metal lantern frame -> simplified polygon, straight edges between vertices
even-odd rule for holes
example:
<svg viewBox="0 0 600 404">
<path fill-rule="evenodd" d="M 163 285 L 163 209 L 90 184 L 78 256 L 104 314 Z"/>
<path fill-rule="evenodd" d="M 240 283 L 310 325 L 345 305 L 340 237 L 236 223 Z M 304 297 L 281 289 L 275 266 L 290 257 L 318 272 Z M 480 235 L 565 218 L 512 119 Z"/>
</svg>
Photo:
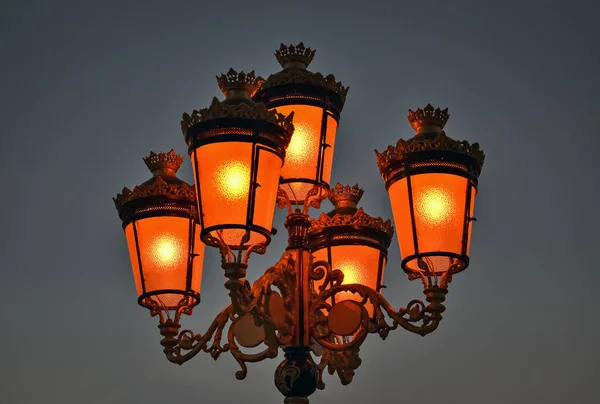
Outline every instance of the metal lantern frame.
<svg viewBox="0 0 600 404">
<path fill-rule="evenodd" d="M 329 199 L 335 206 L 338 196 L 351 201 L 349 206 L 341 206 L 326 214 L 322 214 L 316 219 L 311 220 L 311 227 L 307 235 L 310 251 L 315 252 L 326 248 L 328 265 L 332 265 L 332 248 L 339 246 L 362 246 L 369 247 L 379 250 L 377 269 L 376 291 L 380 292 L 384 285 L 382 284 L 384 268 L 387 261 L 388 251 L 394 231 L 390 220 L 384 220 L 379 217 L 375 218 L 369 215 L 361 208 L 356 209 L 356 205 L 364 191 L 356 185 L 352 187 L 339 184 L 329 190 Z"/>
<path fill-rule="evenodd" d="M 195 177 L 199 178 L 199 162 L 196 150 L 205 145 L 216 143 L 239 142 L 252 144 L 249 189 L 245 223 L 205 226 L 202 208 L 202 194 L 199 181 L 195 183 L 200 222 L 202 227 L 201 240 L 209 246 L 218 247 L 222 241 L 210 234 L 220 230 L 239 229 L 256 232 L 265 238 L 264 246 L 254 248 L 255 252 L 261 253 L 270 242 L 274 229 L 270 229 L 254 224 L 255 201 L 257 188 L 262 185 L 257 182 L 261 153 L 275 154 L 283 162 L 285 158 L 285 150 L 290 140 L 293 129 L 293 114 L 287 117 L 267 110 L 263 104 L 256 104 L 243 95 L 229 100 L 219 101 L 215 97 L 209 108 L 194 112 L 190 115 L 184 114 L 182 129 L 195 172 Z M 255 76 L 253 71 L 247 74 L 230 69 L 227 74 L 217 78 L 222 91 L 226 94 L 230 90 L 246 90 L 250 92 L 262 82 L 262 78 Z M 239 246 L 228 245 L 231 248 L 245 250 L 252 247 L 242 239 Z"/>
<path fill-rule="evenodd" d="M 401 140 L 381 153 L 376 151 L 378 165 L 388 190 L 397 181 L 407 179 L 409 192 L 411 179 L 420 174 L 441 172 L 467 178 L 465 215 L 460 255 L 444 252 L 424 253 L 419 251 L 412 197 L 409 193 L 411 229 L 395 227 L 397 232 L 412 232 L 415 244 L 415 256 L 404 257 L 401 265 L 411 279 L 422 278 L 424 300 L 411 300 L 405 307 L 395 308 L 380 293 L 383 270 L 393 233 L 391 221 L 369 216 L 355 205 L 363 191 L 356 186 L 340 197 L 340 183 L 333 190 L 322 180 L 327 118 L 331 115 L 338 123 L 347 90 L 330 75 L 326 77 L 305 71 L 315 52 L 301 44 L 282 47 L 275 53 L 285 70 L 264 81 L 231 70 L 218 84 L 227 86 L 223 102 L 215 98 L 209 108 L 183 115 L 181 125 L 195 169 L 196 191 L 191 186 L 178 193 L 159 176 L 150 192 L 142 186 L 133 191 L 125 189 L 115 202 L 124 224 L 155 214 L 182 215 L 202 225 L 201 239 L 206 245 L 218 247 L 231 303 L 221 310 L 205 332 L 197 333 L 187 329 L 181 331 L 180 316 L 170 317 L 167 308 L 151 307 L 151 314 L 160 316 L 159 327 L 164 355 L 170 362 L 182 365 L 203 352 L 216 359 L 228 351 L 241 367 L 235 374 L 237 379 L 245 379 L 248 369 L 247 364 L 274 358 L 283 350 L 285 358 L 276 368 L 274 378 L 276 387 L 285 397 L 284 404 L 308 404 L 308 397 L 318 389 L 324 389 L 323 374 L 337 374 L 343 385 L 350 384 L 361 361 L 360 348 L 368 335 L 377 334 L 384 340 L 392 330 L 401 329 L 423 336 L 433 333 L 440 324 L 452 274 L 464 269 L 469 263 L 467 251 L 470 227 L 474 219 L 471 215 L 471 194 L 476 191 L 484 156 L 477 143 L 458 142 L 447 137 L 442 130 L 448 112 L 427 105 L 423 110 L 409 111 L 409 121 L 420 134 L 407 141 Z M 276 201 L 278 208 L 287 210 L 285 225 L 288 235 L 288 244 L 280 258 L 252 283 L 245 277 L 251 253 L 265 253 L 273 231 L 253 224 L 260 157 L 265 153 L 274 153 L 285 162 L 285 151 L 293 134 L 292 116 L 278 114 L 275 108 L 286 105 L 309 105 L 323 108 L 320 151 L 314 179 L 290 178 L 280 180 Z M 245 229 L 247 237 L 254 231 L 264 236 L 266 241 L 260 245 L 250 245 L 242 239 L 241 245 L 230 245 L 221 237 L 211 237 L 211 232 L 228 228 L 224 226 L 204 227 L 201 211 L 196 215 L 202 204 L 196 150 L 205 144 L 243 142 L 252 144 L 252 163 L 245 224 L 235 225 L 233 229 Z M 361 283 L 345 284 L 343 271 L 332 267 L 331 249 L 341 245 L 357 245 L 375 248 L 379 251 L 377 286 L 373 288 Z M 444 273 L 408 271 L 407 264 L 410 259 L 424 260 L 433 253 L 451 257 L 454 261 Z M 337 205 L 333 212 L 312 220 L 308 210 L 319 207 L 327 195 L 348 200 Z M 287 192 L 287 182 L 307 182 L 313 185 L 301 201 Z M 316 260 L 312 252 L 328 248 L 328 260 Z M 357 295 L 358 300 L 335 299 L 349 294 Z M 318 364 L 312 356 L 321 357 Z"/>
<path fill-rule="evenodd" d="M 326 142 L 327 134 L 328 117 L 331 116 L 339 127 L 340 118 L 348 90 L 342 83 L 337 81 L 333 75 L 324 76 L 319 73 L 310 72 L 306 69 L 314 57 L 315 51 L 301 44 L 287 46 L 283 44 L 275 54 L 276 58 L 285 70 L 270 75 L 254 95 L 253 100 L 263 103 L 270 109 L 284 106 L 301 105 L 318 107 L 322 109 L 322 115 L 320 129 L 319 150 L 315 178 L 286 178 L 281 180 L 281 184 L 296 183 L 305 183 L 321 187 L 327 191 L 331 185 L 323 179 L 324 169 L 325 150 L 332 146 Z M 301 204 L 303 200 L 297 200 L 292 196 L 292 201 L 297 204 Z"/>
<path fill-rule="evenodd" d="M 466 141 L 458 141 L 451 138 L 442 130 L 449 116 L 447 109 L 434 108 L 430 103 L 425 108 L 414 111 L 409 110 L 409 123 L 422 132 L 407 141 L 400 139 L 395 146 L 389 146 L 382 154 L 376 150 L 378 165 L 387 190 L 398 181 L 406 178 L 410 216 L 410 229 L 403 229 L 411 232 L 414 245 L 414 254 L 402 258 L 401 266 L 411 279 L 427 276 L 437 277 L 446 273 L 450 276 L 467 268 L 469 264 L 468 247 L 470 227 L 475 218 L 470 215 L 473 192 L 477 192 L 478 180 L 485 157 L 478 143 L 470 144 Z M 418 174 L 449 174 L 466 178 L 464 217 L 462 228 L 461 250 L 459 254 L 446 251 L 420 252 L 411 179 Z M 455 261 L 447 269 L 440 271 L 432 271 L 424 260 L 428 257 L 447 257 Z M 407 265 L 416 259 L 421 271 L 410 270 Z"/>
<path fill-rule="evenodd" d="M 156 175 L 151 179 L 140 185 L 135 187 L 133 191 L 128 188 L 123 188 L 122 192 L 113 199 L 122 223 L 122 227 L 124 231 L 130 223 L 132 226 L 142 293 L 138 298 L 138 305 L 154 310 L 180 310 L 184 308 L 189 310 L 200 303 L 200 293 L 195 291 L 192 287 L 193 265 L 196 257 L 195 250 L 196 230 L 199 223 L 194 188 L 190 185 L 176 177 L 173 172 L 173 175 Z M 144 264 L 141 259 L 140 242 L 138 235 L 137 222 L 143 219 L 159 217 L 177 217 L 189 220 L 188 247 L 188 258 L 185 285 L 185 289 L 162 289 L 151 291 L 147 291 L 145 283 L 144 270 Z M 164 164 L 174 163 L 178 168 L 183 159 L 172 150 L 168 153 L 151 153 L 145 160 L 148 166 Z M 163 294 L 177 294 L 182 296 L 182 300 L 175 306 L 161 305 L 152 298 Z"/>
</svg>

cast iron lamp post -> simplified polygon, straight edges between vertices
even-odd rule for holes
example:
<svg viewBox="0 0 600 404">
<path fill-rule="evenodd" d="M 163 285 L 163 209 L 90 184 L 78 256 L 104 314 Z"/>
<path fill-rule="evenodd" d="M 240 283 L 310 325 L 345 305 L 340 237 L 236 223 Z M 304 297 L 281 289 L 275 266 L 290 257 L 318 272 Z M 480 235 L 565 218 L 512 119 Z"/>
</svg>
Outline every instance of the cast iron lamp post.
<svg viewBox="0 0 600 404">
<path fill-rule="evenodd" d="M 264 80 L 251 73 L 230 71 L 216 79 L 226 99 L 214 98 L 209 108 L 182 115 L 182 127 L 194 171 L 195 187 L 184 182 L 175 175 L 183 159 L 174 152 L 151 154 L 144 160 L 154 177 L 132 190 L 125 188 L 115 199 L 128 244 L 140 304 L 157 317 L 166 359 L 180 365 L 204 351 L 215 359 L 228 350 L 241 367 L 235 376 L 241 380 L 247 375 L 247 363 L 276 357 L 281 349 L 285 357 L 275 372 L 275 385 L 285 397 L 284 403 L 305 403 L 317 388 L 323 389 L 322 372 L 337 373 L 343 384 L 350 383 L 361 361 L 358 350 L 368 334 L 378 334 L 383 338 L 398 327 L 423 336 L 435 331 L 441 320 L 447 288 L 454 274 L 467 268 L 477 182 L 485 156 L 477 145 L 448 138 L 443 130 L 449 112 L 428 105 L 409 113 L 408 118 L 417 134 L 375 155 L 390 198 L 402 257 L 402 267 L 410 279 L 421 279 L 427 304 L 417 299 L 396 311 L 380 293 L 389 246 L 394 232 L 390 221 L 372 217 L 356 206 L 364 191 L 357 186 L 329 185 L 337 127 L 348 90 L 331 75 L 326 76 L 306 70 L 316 52 L 302 45 L 282 46 L 275 54 L 283 69 Z M 193 307 L 199 303 L 204 245 L 219 248 L 231 304 L 221 311 L 204 334 L 180 329 L 181 314 L 191 315 Z M 264 254 L 274 234 L 272 224 L 275 206 L 287 210 L 288 245 L 281 258 L 251 285 L 245 278 L 250 253 Z M 307 213 L 328 197 L 335 209 L 313 220 Z M 318 365 L 312 357 L 322 357 Z M 256 349 L 250 353 L 241 349 Z"/>
</svg>

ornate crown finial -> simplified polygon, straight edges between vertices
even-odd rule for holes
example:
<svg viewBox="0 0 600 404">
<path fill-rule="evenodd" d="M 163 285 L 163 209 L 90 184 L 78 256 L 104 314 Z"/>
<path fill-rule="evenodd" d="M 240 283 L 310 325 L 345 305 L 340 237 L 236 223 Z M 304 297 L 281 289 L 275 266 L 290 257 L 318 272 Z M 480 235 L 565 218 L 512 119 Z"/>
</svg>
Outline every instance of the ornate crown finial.
<svg viewBox="0 0 600 404">
<path fill-rule="evenodd" d="M 153 173 L 160 171 L 171 170 L 175 173 L 180 167 L 183 161 L 183 157 L 176 153 L 173 149 L 167 153 L 163 152 L 157 153 L 151 151 L 149 155 L 143 159 L 149 170 Z"/>
<path fill-rule="evenodd" d="M 167 153 L 163 152 L 157 153 L 151 151 L 149 155 L 143 159 L 148 168 L 153 174 L 153 178 L 137 186 L 132 190 L 126 187 L 112 199 L 122 219 L 128 214 L 122 210 L 127 203 L 133 200 L 150 197 L 159 196 L 188 201 L 190 203 L 194 204 L 196 200 L 194 187 L 177 178 L 175 174 L 180 167 L 183 161 L 183 157 L 179 155 L 173 150 Z"/>
<path fill-rule="evenodd" d="M 364 189 L 359 188 L 358 184 L 353 185 L 355 186 L 345 185 L 345 186 L 338 182 L 334 187 L 330 189 L 328 197 L 329 199 L 336 209 L 340 208 L 344 208 L 348 207 L 355 208 L 360 200 L 364 192 Z"/>
<path fill-rule="evenodd" d="M 438 108 L 434 108 L 431 104 L 427 104 L 423 109 L 419 108 L 415 111 L 409 109 L 408 114 L 408 120 L 414 129 L 420 134 L 422 129 L 434 127 L 439 127 L 439 130 L 443 129 L 449 117 L 448 108 L 442 109 Z"/>
<path fill-rule="evenodd" d="M 305 69 L 311 63 L 316 51 L 306 47 L 301 41 L 298 45 L 291 45 L 287 46 L 282 43 L 279 49 L 275 53 L 277 60 L 284 69 L 297 65 L 297 66 Z"/>
<path fill-rule="evenodd" d="M 408 154 L 434 150 L 450 151 L 464 154 L 473 158 L 479 166 L 479 171 L 485 160 L 485 154 L 480 148 L 479 142 L 471 144 L 469 142 L 455 140 L 447 136 L 445 132 L 442 131 L 433 138 L 419 136 L 415 136 L 407 141 L 403 139 L 399 139 L 395 146 L 390 145 L 382 152 L 375 150 L 378 166 L 380 170 L 385 170 L 392 162 L 406 159 Z"/>
<path fill-rule="evenodd" d="M 261 76 L 256 76 L 254 71 L 245 74 L 243 71 L 238 72 L 231 68 L 230 68 L 228 72 L 216 77 L 218 85 L 225 96 L 232 90 L 237 90 L 239 96 L 244 92 L 248 92 L 248 96 L 252 96 L 262 84 L 264 80 Z"/>
</svg>

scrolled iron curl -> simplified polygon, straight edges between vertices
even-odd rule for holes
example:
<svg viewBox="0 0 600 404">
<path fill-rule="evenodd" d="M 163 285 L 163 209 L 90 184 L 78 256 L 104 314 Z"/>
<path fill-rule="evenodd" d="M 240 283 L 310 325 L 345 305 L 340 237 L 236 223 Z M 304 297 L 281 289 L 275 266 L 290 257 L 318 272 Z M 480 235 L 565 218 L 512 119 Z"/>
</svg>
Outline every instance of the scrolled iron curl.
<svg viewBox="0 0 600 404">
<path fill-rule="evenodd" d="M 438 326 L 441 319 L 441 312 L 431 309 L 431 305 L 426 306 L 421 300 L 412 300 L 407 307 L 397 310 L 378 292 L 364 285 L 358 284 L 342 284 L 338 283 L 323 291 L 315 299 L 311 307 L 311 329 L 313 338 L 324 348 L 334 351 L 344 351 L 353 349 L 361 344 L 369 333 L 377 333 L 384 339 L 390 331 L 395 329 L 399 326 L 411 332 L 424 336 L 434 331 Z M 358 329 L 352 336 L 351 340 L 345 339 L 340 344 L 339 339 L 331 340 L 332 333 L 328 329 L 323 330 L 322 320 L 317 323 L 317 319 L 321 317 L 322 310 L 329 311 L 332 306 L 329 302 L 336 295 L 343 292 L 350 292 L 362 296 L 362 305 L 360 325 Z M 370 317 L 364 305 L 367 301 L 373 305 L 373 317 Z M 392 320 L 391 325 L 386 319 L 385 313 Z M 419 325 L 415 325 L 419 322 L 423 323 Z"/>
</svg>

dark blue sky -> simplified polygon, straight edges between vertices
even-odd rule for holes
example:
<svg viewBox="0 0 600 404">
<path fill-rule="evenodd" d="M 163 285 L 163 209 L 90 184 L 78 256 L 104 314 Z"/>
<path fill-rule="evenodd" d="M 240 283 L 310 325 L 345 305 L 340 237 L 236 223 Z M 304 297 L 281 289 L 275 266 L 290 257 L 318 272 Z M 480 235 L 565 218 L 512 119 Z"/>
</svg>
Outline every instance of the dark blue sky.
<svg viewBox="0 0 600 404">
<path fill-rule="evenodd" d="M 281 43 L 303 43 L 318 50 L 311 70 L 335 74 L 350 90 L 338 132 L 332 180 L 364 187 L 363 207 L 374 216 L 391 217 L 391 209 L 372 151 L 413 135 L 405 113 L 428 102 L 451 111 L 446 131 L 450 137 L 480 142 L 487 156 L 480 181 L 470 267 L 451 283 L 444 319 L 438 331 L 424 339 L 398 330 L 384 342 L 372 335 L 361 350 L 363 361 L 352 384 L 343 388 L 336 377 L 327 377 L 327 389 L 312 396 L 312 403 L 408 402 L 413 404 L 592 403 L 600 370 L 597 286 L 600 278 L 596 249 L 599 241 L 598 180 L 600 62 L 597 18 L 600 11 L 597 1 L 308 1 L 298 2 L 166 2 L 2 1 L 0 7 L 0 161 L 4 181 L 0 227 L 0 303 L 3 325 L 0 334 L 0 403 L 115 404 L 181 402 L 234 403 L 280 403 L 282 398 L 273 385 L 273 371 L 283 357 L 251 366 L 246 381 L 235 381 L 236 363 L 227 353 L 216 363 L 206 354 L 181 367 L 167 363 L 161 351 L 156 319 L 138 305 L 124 237 L 111 198 L 124 186 L 136 185 L 150 177 L 141 159 L 151 150 L 187 152 L 179 127 L 181 113 L 206 106 L 219 91 L 213 77 L 232 67 L 267 75 L 280 69 L 272 53 Z M 201 304 L 184 325 L 202 333 L 228 300 L 216 251 L 208 252 L 205 262 Z M 385 296 L 397 307 L 421 296 L 421 283 L 408 281 L 401 270 L 397 240 L 393 240 L 385 281 Z M 252 280 L 277 259 L 284 246 L 283 214 L 277 213 L 275 226 L 281 230 L 264 257 L 253 257 L 249 273 Z M 190 162 L 185 163 L 180 176 L 191 182 Z"/>
</svg>

